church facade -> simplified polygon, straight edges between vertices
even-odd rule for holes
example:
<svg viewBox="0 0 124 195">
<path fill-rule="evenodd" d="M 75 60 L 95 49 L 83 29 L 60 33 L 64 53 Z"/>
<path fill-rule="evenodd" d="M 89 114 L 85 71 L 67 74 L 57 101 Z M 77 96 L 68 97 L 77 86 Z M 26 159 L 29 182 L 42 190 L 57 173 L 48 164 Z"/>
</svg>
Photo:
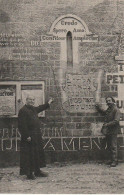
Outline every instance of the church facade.
<svg viewBox="0 0 124 195">
<path fill-rule="evenodd" d="M 31 94 L 35 96 L 36 106 L 42 104 L 51 97 L 55 99 L 49 110 L 39 113 L 41 124 L 41 130 L 44 141 L 44 148 L 49 162 L 79 159 L 99 159 L 102 151 L 105 155 L 107 159 L 106 142 L 103 146 L 104 137 L 101 132 L 101 129 L 104 119 L 97 111 L 95 107 L 96 102 L 100 103 L 105 110 L 106 108 L 105 98 L 111 96 L 115 98 L 117 106 L 121 112 L 120 124 L 121 128 L 118 134 L 118 151 L 119 159 L 123 161 L 124 147 L 124 79 L 124 20 L 123 16 L 124 6 L 124 2 L 120 0 L 90 0 L 86 1 L 82 0 L 13 0 L 9 2 L 5 0 L 0 1 L 1 8 L 0 13 L 0 143 L 0 152 L 2 156 L 0 165 L 7 164 L 18 164 L 19 160 L 20 133 L 18 129 L 18 114 L 19 110 L 25 103 L 27 94 Z"/>
</svg>

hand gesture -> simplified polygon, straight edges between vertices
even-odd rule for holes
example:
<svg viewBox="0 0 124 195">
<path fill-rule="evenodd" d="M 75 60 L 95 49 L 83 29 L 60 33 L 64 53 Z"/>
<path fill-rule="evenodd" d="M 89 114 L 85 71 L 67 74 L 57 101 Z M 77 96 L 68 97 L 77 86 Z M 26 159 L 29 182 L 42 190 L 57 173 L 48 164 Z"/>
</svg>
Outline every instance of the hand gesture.
<svg viewBox="0 0 124 195">
<path fill-rule="evenodd" d="M 96 108 L 100 106 L 100 103 L 96 102 L 95 105 Z"/>
<path fill-rule="evenodd" d="M 52 99 L 51 97 L 48 102 L 50 104 L 54 101 L 53 97 Z"/>
<path fill-rule="evenodd" d="M 29 136 L 27 139 L 28 143 L 29 142 L 31 141 L 31 137 Z"/>
<path fill-rule="evenodd" d="M 106 127 L 107 127 L 107 123 L 104 123 L 103 126 Z"/>
</svg>

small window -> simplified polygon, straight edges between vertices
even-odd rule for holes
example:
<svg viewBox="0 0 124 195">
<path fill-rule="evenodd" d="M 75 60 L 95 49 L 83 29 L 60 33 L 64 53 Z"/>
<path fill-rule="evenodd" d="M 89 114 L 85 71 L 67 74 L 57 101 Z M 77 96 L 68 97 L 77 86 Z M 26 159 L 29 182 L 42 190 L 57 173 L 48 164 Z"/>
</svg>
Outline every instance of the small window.
<svg viewBox="0 0 124 195">
<path fill-rule="evenodd" d="M 67 69 L 73 68 L 73 54 L 72 41 L 72 33 L 69 31 L 68 31 L 66 39 L 67 41 Z"/>
</svg>

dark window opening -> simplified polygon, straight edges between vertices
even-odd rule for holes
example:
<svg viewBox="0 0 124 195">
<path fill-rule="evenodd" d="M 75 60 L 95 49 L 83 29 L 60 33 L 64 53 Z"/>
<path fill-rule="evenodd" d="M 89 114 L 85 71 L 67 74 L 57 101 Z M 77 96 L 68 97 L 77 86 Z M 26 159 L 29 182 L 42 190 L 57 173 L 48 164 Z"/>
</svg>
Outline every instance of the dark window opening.
<svg viewBox="0 0 124 195">
<path fill-rule="evenodd" d="M 73 67 L 73 54 L 72 41 L 72 33 L 69 31 L 67 34 L 66 38 L 67 42 L 67 68 L 69 68 L 69 69 Z"/>
</svg>

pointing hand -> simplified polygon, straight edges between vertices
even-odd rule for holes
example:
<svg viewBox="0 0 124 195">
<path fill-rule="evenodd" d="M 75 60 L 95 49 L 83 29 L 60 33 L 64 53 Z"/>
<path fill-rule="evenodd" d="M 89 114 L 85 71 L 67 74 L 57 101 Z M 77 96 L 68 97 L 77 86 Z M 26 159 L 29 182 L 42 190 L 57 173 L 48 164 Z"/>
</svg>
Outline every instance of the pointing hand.
<svg viewBox="0 0 124 195">
<path fill-rule="evenodd" d="M 31 137 L 29 136 L 27 139 L 28 143 L 29 142 L 31 141 Z"/>
<path fill-rule="evenodd" d="M 48 102 L 50 104 L 54 101 L 53 97 L 52 99 L 51 97 Z"/>
</svg>

